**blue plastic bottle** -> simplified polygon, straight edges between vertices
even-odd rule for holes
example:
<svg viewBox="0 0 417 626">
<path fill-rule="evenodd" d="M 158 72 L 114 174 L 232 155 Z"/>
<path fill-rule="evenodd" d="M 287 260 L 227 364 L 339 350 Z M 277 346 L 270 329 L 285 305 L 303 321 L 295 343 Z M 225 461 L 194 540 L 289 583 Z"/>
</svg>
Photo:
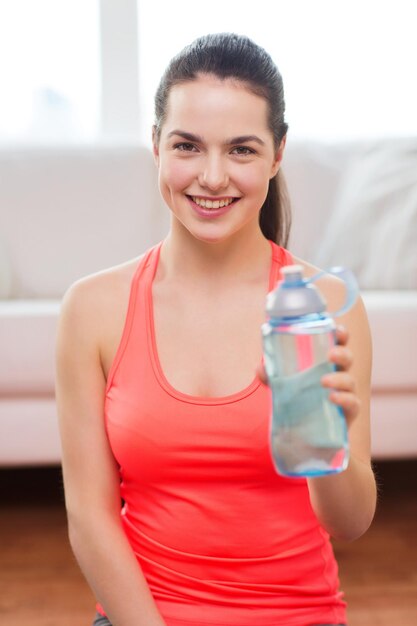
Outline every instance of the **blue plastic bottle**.
<svg viewBox="0 0 417 626">
<path fill-rule="evenodd" d="M 333 317 L 342 314 L 352 306 L 358 291 L 355 279 L 349 271 L 341 268 L 333 268 L 329 273 L 338 275 L 345 280 L 348 292 L 347 301 L 341 309 L 331 315 L 326 312 L 326 304 L 320 292 L 312 283 L 326 273 L 324 271 L 309 279 L 303 278 L 301 265 L 292 265 L 282 268 L 283 280 L 276 289 L 268 294 L 266 311 L 269 318 L 262 326 L 265 367 L 272 392 L 272 409 L 270 433 L 270 449 L 275 468 L 281 474 L 292 477 L 310 477 L 340 472 L 347 468 L 349 457 L 349 450 L 346 423 L 343 411 L 328 398 L 330 392 L 322 386 L 320 380 L 324 374 L 334 371 L 335 367 L 328 359 L 328 352 L 335 342 L 335 323 Z"/>
</svg>

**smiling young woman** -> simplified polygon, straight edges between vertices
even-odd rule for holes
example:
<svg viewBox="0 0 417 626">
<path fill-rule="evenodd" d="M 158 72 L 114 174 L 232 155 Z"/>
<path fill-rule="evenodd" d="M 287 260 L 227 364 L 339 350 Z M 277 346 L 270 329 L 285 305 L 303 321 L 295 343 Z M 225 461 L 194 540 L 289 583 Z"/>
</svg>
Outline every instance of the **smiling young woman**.
<svg viewBox="0 0 417 626">
<path fill-rule="evenodd" d="M 290 480 L 275 473 L 268 449 L 271 396 L 263 370 L 261 336 L 266 294 L 276 285 L 282 265 L 299 262 L 308 276 L 317 270 L 286 250 L 290 222 L 280 172 L 287 134 L 282 79 L 267 52 L 245 37 L 225 33 L 197 39 L 170 62 L 156 94 L 153 141 L 160 191 L 171 214 L 171 227 L 165 239 L 138 258 L 76 282 L 68 291 L 63 302 L 57 342 L 57 396 L 63 452 L 63 467 L 70 540 L 81 567 L 97 598 L 96 626 L 220 626 L 297 626 L 346 624 L 346 610 L 329 535 L 350 540 L 363 534 L 371 522 L 375 507 L 375 483 L 370 462 L 369 430 L 370 340 L 365 312 L 360 301 L 342 320 L 348 330 L 338 329 L 339 344 L 328 355 L 338 368 L 325 383 L 347 418 L 351 453 L 349 468 L 341 474 L 322 478 Z M 324 278 L 322 287 L 330 308 L 336 309 L 342 294 L 339 282 Z"/>
</svg>

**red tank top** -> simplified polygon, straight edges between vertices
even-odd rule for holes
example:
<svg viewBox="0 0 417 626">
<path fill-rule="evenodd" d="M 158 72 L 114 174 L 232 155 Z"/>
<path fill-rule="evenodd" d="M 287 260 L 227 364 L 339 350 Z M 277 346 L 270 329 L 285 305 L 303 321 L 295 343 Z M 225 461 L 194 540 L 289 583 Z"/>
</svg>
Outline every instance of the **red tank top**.
<svg viewBox="0 0 417 626">
<path fill-rule="evenodd" d="M 152 285 L 159 259 L 161 243 L 148 251 L 140 262 L 132 280 L 129 306 L 122 338 L 107 381 L 105 404 L 105 422 L 112 450 L 120 467 L 121 493 L 124 503 L 121 513 L 122 524 L 167 626 L 303 626 L 320 623 L 345 622 L 345 604 L 339 591 L 337 567 L 328 535 L 320 526 L 311 508 L 306 480 L 285 478 L 275 473 L 269 451 L 270 390 L 256 379 L 242 391 L 223 397 L 195 397 L 175 390 L 165 377 L 158 358 L 153 319 Z M 278 280 L 280 267 L 293 262 L 288 252 L 271 242 L 270 291 Z"/>
</svg>

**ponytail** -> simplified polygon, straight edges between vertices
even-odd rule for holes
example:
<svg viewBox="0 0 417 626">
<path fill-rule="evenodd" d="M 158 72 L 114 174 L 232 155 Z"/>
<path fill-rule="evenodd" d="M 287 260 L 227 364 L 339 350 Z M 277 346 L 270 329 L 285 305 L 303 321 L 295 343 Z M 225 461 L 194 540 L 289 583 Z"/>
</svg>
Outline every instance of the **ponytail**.
<svg viewBox="0 0 417 626">
<path fill-rule="evenodd" d="M 259 215 L 259 224 L 262 232 L 265 237 L 284 247 L 287 247 L 290 232 L 291 222 L 291 209 L 288 191 L 284 176 L 280 168 L 276 176 L 269 181 L 269 186 L 268 193 Z"/>
</svg>

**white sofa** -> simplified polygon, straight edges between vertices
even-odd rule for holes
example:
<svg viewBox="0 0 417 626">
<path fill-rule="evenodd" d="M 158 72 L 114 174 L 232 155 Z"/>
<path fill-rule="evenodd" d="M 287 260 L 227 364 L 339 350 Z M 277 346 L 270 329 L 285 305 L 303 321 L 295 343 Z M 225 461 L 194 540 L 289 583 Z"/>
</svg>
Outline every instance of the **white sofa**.
<svg viewBox="0 0 417 626">
<path fill-rule="evenodd" d="M 59 463 L 60 452 L 54 396 L 54 342 L 61 297 L 67 287 L 79 277 L 133 257 L 161 239 L 167 231 L 169 218 L 157 191 L 156 173 L 151 154 L 147 148 L 127 145 L 91 148 L 3 150 L 0 155 L 0 466 Z M 373 455 L 375 459 L 417 456 L 417 289 L 397 283 L 394 275 L 390 285 L 382 284 L 376 290 L 367 285 L 363 292 L 370 319 L 374 345 L 374 369 L 372 395 Z M 313 262 L 323 248 L 326 230 L 338 228 L 328 220 L 337 213 L 343 188 L 358 161 L 369 152 L 369 146 L 352 144 L 330 145 L 289 141 L 284 167 L 293 205 L 294 222 L 290 250 Z M 375 153 L 386 148 L 382 141 L 371 148 Z M 413 229 L 417 222 L 412 220 L 407 229 Z M 372 241 L 372 227 L 367 236 Z"/>
</svg>

